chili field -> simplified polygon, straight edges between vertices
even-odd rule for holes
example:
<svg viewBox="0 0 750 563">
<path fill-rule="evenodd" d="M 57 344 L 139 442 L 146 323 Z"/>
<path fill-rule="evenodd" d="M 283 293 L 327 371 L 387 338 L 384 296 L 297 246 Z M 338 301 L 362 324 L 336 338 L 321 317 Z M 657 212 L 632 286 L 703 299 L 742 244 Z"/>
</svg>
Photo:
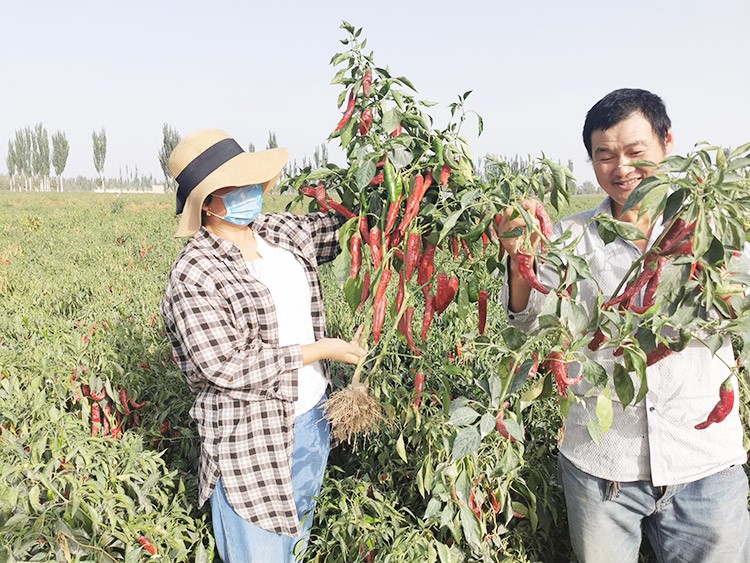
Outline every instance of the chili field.
<svg viewBox="0 0 750 563">
<path fill-rule="evenodd" d="M 0 561 L 213 561 L 215 556 L 209 514 L 196 508 L 198 439 L 188 413 L 193 398 L 173 360 L 157 309 L 169 269 L 184 242 L 172 238 L 176 225 L 172 196 L 139 195 L 4 193 L 0 200 Z M 488 276 L 480 281 L 489 294 L 486 331 L 491 345 L 476 345 L 476 315 L 460 316 L 455 305 L 436 318 L 422 349 L 424 389 L 415 393 L 414 355 L 404 340 L 393 343 L 369 389 L 383 406 L 387 421 L 368 435 L 333 448 L 306 560 L 323 562 L 378 561 L 564 561 L 569 557 L 563 498 L 556 477 L 556 441 L 561 421 L 549 378 L 511 377 L 502 359 L 519 335 L 507 328 L 498 300 L 501 278 Z M 330 334 L 351 336 L 356 322 L 330 264 L 322 269 Z M 481 439 L 470 454 L 456 459 L 455 450 L 461 426 L 461 406 L 485 413 Z M 351 378 L 352 366 L 333 365 L 333 385 L 340 388 Z M 575 198 L 565 213 L 592 206 L 597 198 Z M 272 195 L 265 209 L 281 210 L 292 198 Z M 505 403 L 514 405 L 512 418 L 497 418 Z M 448 249 L 438 250 L 437 262 L 450 259 Z M 747 389 L 742 389 L 743 413 L 747 421 Z M 395 329 L 385 326 L 384 339 Z"/>
</svg>

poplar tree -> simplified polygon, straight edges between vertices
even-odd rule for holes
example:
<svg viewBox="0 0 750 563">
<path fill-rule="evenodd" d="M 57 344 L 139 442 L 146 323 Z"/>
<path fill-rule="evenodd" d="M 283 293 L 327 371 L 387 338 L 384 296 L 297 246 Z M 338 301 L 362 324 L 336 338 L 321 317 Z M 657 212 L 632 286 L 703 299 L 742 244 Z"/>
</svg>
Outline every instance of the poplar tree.
<svg viewBox="0 0 750 563">
<path fill-rule="evenodd" d="M 159 153 L 159 159 L 160 165 L 164 174 L 166 191 L 171 192 L 175 191 L 176 187 L 176 182 L 169 170 L 168 162 L 173 150 L 180 140 L 180 136 L 176 129 L 165 123 L 163 125 L 163 143 Z"/>
<path fill-rule="evenodd" d="M 107 143 L 106 132 L 103 127 L 98 134 L 96 131 L 92 132 L 93 150 L 93 157 L 95 168 L 99 176 L 100 186 L 104 190 L 104 177 L 103 173 L 105 160 L 106 159 Z"/>
<path fill-rule="evenodd" d="M 8 142 L 8 152 L 6 158 L 6 164 L 8 172 L 10 179 L 10 190 L 14 192 L 14 178 L 16 171 L 16 163 L 15 148 L 12 138 Z"/>
<path fill-rule="evenodd" d="M 52 135 L 52 162 L 58 181 L 59 191 L 64 191 L 62 174 L 66 166 L 67 160 L 69 153 L 69 143 L 64 132 L 58 131 Z"/>
<path fill-rule="evenodd" d="M 41 191 L 49 191 L 50 161 L 50 146 L 48 134 L 42 123 L 37 123 L 34 128 L 32 134 L 32 162 L 33 174 L 38 180 Z"/>
</svg>

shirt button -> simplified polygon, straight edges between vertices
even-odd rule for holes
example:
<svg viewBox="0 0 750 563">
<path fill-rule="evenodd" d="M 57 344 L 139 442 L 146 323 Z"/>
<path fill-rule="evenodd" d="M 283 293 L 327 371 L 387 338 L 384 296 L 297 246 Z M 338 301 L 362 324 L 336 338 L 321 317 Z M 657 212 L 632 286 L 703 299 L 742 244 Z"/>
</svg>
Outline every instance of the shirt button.
<svg viewBox="0 0 750 563">
<path fill-rule="evenodd" d="M 515 315 L 511 315 L 513 314 L 509 315 L 509 317 L 512 321 L 513 320 L 515 319 Z"/>
<path fill-rule="evenodd" d="M 649 408 L 649 411 L 653 412 L 655 410 L 655 406 L 654 408 L 653 406 Z"/>
</svg>

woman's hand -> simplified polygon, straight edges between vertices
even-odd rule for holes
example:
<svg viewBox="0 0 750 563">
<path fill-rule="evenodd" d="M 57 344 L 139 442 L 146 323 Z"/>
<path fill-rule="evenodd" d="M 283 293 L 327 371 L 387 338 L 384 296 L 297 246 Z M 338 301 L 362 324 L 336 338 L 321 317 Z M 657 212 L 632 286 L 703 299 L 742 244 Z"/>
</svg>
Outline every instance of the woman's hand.
<svg viewBox="0 0 750 563">
<path fill-rule="evenodd" d="M 364 327 L 360 325 L 351 341 L 348 342 L 339 338 L 324 338 L 315 342 L 315 343 L 302 346 L 303 358 L 303 364 L 306 365 L 324 359 L 329 359 L 345 363 L 356 364 L 368 353 L 361 345 L 360 341 Z"/>
</svg>

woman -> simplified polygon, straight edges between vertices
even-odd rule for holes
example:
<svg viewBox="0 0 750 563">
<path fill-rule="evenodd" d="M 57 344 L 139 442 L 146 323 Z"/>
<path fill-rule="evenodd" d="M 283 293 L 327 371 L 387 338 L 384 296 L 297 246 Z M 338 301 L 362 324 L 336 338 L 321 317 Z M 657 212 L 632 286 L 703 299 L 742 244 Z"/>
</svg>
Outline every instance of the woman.
<svg viewBox="0 0 750 563">
<path fill-rule="evenodd" d="M 351 342 L 324 337 L 325 319 L 317 265 L 332 260 L 338 252 L 339 217 L 319 213 L 300 215 L 288 213 L 260 214 L 263 194 L 276 183 L 287 160 L 287 150 L 279 148 L 257 153 L 245 153 L 236 141 L 220 130 L 201 130 L 183 139 L 174 149 L 168 164 L 177 182 L 177 213 L 181 215 L 176 237 L 192 236 L 172 267 L 161 310 L 176 360 L 197 398 L 190 412 L 201 434 L 199 506 L 210 500 L 218 553 L 224 562 L 287 562 L 304 549 L 329 450 L 329 429 L 321 410 L 327 384 L 323 359 L 355 363 L 366 353 L 358 344 L 359 332 Z"/>
</svg>

